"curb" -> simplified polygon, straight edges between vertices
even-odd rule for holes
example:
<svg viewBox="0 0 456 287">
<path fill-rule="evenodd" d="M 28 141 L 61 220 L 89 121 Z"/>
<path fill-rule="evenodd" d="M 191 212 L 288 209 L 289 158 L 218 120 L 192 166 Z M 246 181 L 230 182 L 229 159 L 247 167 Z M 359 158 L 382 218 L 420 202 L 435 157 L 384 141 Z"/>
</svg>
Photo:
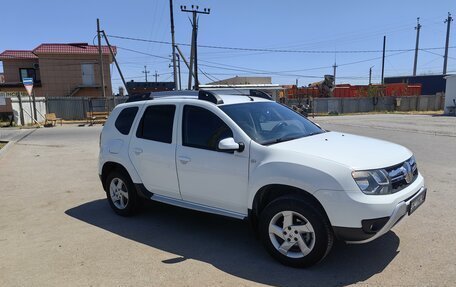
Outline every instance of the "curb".
<svg viewBox="0 0 456 287">
<path fill-rule="evenodd" d="M 14 142 L 10 141 L 8 143 L 7 141 L 6 144 L 3 148 L 0 149 L 0 159 L 3 155 L 4 154 L 5 154 L 10 147 L 11 146 L 12 146 Z M 6 143 L 4 142 L 2 142 L 4 143 Z"/>
<path fill-rule="evenodd" d="M 0 149 L 0 160 L 2 157 L 7 151 L 9 149 L 16 143 L 21 141 L 31 134 L 37 130 L 38 129 L 34 129 L 24 133 L 23 135 L 21 134 L 9 141 L 7 143 L 4 147 Z"/>
</svg>

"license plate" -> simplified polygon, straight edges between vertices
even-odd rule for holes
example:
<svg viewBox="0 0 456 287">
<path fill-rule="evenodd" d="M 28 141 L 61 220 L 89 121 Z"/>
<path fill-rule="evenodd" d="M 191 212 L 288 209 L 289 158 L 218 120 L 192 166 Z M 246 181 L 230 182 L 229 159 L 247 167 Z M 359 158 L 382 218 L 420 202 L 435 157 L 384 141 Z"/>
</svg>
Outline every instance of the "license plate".
<svg viewBox="0 0 456 287">
<path fill-rule="evenodd" d="M 418 196 L 411 200 L 409 207 L 409 215 L 411 215 L 417 208 L 423 204 L 426 198 L 426 191 L 425 191 Z"/>
</svg>

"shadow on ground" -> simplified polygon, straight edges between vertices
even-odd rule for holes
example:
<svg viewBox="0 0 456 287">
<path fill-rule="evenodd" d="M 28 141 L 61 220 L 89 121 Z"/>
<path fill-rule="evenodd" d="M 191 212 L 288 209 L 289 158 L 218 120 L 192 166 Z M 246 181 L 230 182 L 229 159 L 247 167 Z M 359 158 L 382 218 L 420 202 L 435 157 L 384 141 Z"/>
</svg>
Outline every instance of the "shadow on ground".
<svg viewBox="0 0 456 287">
<path fill-rule="evenodd" d="M 95 200 L 65 211 L 67 215 L 137 242 L 178 255 L 178 257 L 162 261 L 163 264 L 178 264 L 188 259 L 192 259 L 206 262 L 229 274 L 255 282 L 277 286 L 320 286 L 324 285 L 341 286 L 363 281 L 380 272 L 393 260 L 398 253 L 399 239 L 392 231 L 372 243 L 361 245 L 347 245 L 341 242 L 337 242 L 326 259 L 318 265 L 308 269 L 296 269 L 283 266 L 272 259 L 262 247 L 259 241 L 255 239 L 247 223 L 232 219 L 193 211 L 156 203 L 148 203 L 137 216 L 126 218 L 115 215 L 109 206 L 107 200 Z"/>
</svg>

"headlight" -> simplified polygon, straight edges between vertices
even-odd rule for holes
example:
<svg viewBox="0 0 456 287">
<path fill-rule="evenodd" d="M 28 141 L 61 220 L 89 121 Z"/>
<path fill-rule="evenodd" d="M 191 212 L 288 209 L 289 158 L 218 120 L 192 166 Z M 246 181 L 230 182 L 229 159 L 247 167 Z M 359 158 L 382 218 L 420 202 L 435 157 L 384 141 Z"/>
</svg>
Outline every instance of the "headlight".
<svg viewBox="0 0 456 287">
<path fill-rule="evenodd" d="M 392 186 L 386 171 L 382 169 L 377 170 L 361 171 L 356 171 L 352 172 L 352 176 L 362 192 L 369 195 L 377 195 L 390 194 L 392 190 Z"/>
</svg>

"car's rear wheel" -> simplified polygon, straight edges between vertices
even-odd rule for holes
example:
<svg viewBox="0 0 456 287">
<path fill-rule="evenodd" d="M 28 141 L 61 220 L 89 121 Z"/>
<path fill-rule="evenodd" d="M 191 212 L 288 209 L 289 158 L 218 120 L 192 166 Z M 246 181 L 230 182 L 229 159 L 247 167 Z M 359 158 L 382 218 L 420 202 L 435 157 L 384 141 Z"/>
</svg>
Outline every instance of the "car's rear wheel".
<svg viewBox="0 0 456 287">
<path fill-rule="evenodd" d="M 268 205 L 261 214 L 260 223 L 260 237 L 267 251 L 277 260 L 286 265 L 294 267 L 307 267 L 319 262 L 329 253 L 333 243 L 333 234 L 327 220 L 318 209 L 303 200 L 294 198 L 279 198 Z"/>
<path fill-rule="evenodd" d="M 126 172 L 115 170 L 107 176 L 106 184 L 107 190 L 106 189 L 107 198 L 112 209 L 118 214 L 123 216 L 127 216 L 131 215 L 137 211 L 138 200 L 137 195 L 134 189 L 134 186 L 129 176 L 124 173 Z"/>
</svg>

